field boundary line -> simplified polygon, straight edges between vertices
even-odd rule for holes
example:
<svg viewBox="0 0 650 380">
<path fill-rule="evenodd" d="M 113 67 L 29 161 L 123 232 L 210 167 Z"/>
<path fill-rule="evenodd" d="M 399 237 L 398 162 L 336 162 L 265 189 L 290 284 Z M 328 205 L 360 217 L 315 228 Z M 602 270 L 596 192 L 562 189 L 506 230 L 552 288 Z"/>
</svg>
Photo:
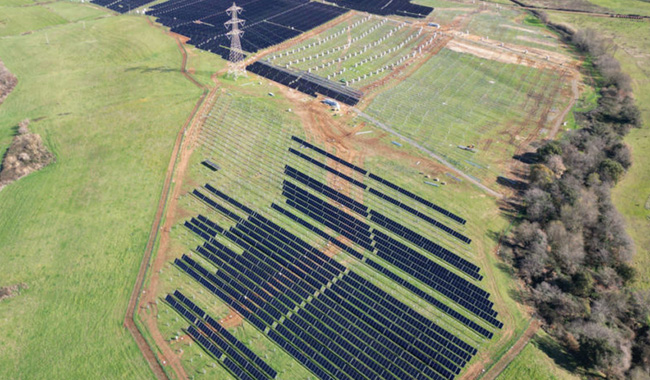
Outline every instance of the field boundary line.
<svg viewBox="0 0 650 380">
<path fill-rule="evenodd" d="M 522 334 L 504 354 L 486 371 L 476 378 L 482 380 L 494 380 L 509 366 L 514 359 L 518 357 L 521 352 L 535 335 L 541 326 L 541 322 L 533 317 L 527 329 Z"/>
<path fill-rule="evenodd" d="M 135 320 L 137 309 L 144 284 L 145 277 L 150 266 L 153 251 L 158 238 L 162 220 L 171 191 L 171 186 L 180 151 L 188 128 L 200 109 L 208 94 L 207 88 L 194 79 L 186 70 L 187 54 L 179 39 L 175 37 L 181 56 L 181 72 L 184 77 L 203 90 L 201 95 L 183 126 L 178 132 L 175 140 L 162 189 L 159 202 L 143 257 L 129 302 L 123 324 L 133 337 L 137 344 L 139 349 L 155 375 L 159 379 L 165 379 L 169 378 L 153 349 L 140 330 Z M 149 18 L 145 18 L 152 27 L 156 27 Z"/>
<path fill-rule="evenodd" d="M 442 157 L 419 144 L 413 140 L 400 134 L 387 125 L 379 121 L 360 110 L 353 107 L 354 112 L 370 121 L 377 126 L 385 131 L 394 135 L 435 159 L 467 180 L 492 196 L 500 199 L 504 198 L 504 195 L 497 192 L 484 185 L 478 181 L 454 166 Z"/>
</svg>

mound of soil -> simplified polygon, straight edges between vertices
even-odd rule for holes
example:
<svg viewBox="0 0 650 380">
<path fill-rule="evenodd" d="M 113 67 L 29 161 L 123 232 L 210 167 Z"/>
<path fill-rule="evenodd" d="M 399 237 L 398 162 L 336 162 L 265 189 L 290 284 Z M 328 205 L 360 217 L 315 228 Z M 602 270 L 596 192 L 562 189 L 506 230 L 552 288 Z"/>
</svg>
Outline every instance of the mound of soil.
<svg viewBox="0 0 650 380">
<path fill-rule="evenodd" d="M 10 298 L 15 296 L 19 293 L 21 289 L 25 289 L 27 288 L 26 284 L 17 284 L 15 285 L 8 286 L 2 287 L 0 287 L 0 302 L 4 299 Z"/>
<path fill-rule="evenodd" d="M 0 106 L 6 98 L 16 85 L 17 83 L 17 78 L 5 67 L 3 62 L 0 59 Z"/>
<path fill-rule="evenodd" d="M 7 151 L 0 167 L 0 189 L 6 185 L 14 181 L 46 166 L 53 161 L 54 157 L 47 149 L 44 145 L 40 135 L 29 132 L 28 125 L 29 122 L 26 120 L 21 122 L 18 129 L 18 133 L 14 138 L 11 145 Z"/>
</svg>

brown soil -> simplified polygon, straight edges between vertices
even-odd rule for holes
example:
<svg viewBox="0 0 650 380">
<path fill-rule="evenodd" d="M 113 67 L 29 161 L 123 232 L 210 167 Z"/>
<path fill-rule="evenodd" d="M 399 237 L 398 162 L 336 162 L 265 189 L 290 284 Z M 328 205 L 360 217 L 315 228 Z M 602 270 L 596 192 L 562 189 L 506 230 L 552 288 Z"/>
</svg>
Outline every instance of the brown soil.
<svg viewBox="0 0 650 380">
<path fill-rule="evenodd" d="M 9 94 L 15 87 L 17 83 L 17 79 L 5 66 L 1 59 L 0 62 L 0 106 Z"/>
<path fill-rule="evenodd" d="M 576 68 L 579 63 L 567 56 L 562 54 L 524 46 L 503 43 L 491 40 L 481 40 L 481 37 L 469 35 L 464 35 L 461 37 L 457 37 L 446 46 L 456 52 L 471 54 L 486 59 L 493 60 L 504 63 L 523 65 L 540 69 L 557 69 L 558 66 Z"/>
<path fill-rule="evenodd" d="M 537 38 L 533 38 L 528 36 L 518 35 L 516 38 L 520 40 L 534 43 L 551 47 L 555 47 L 556 45 L 547 41 L 542 40 Z"/>
<path fill-rule="evenodd" d="M 225 328 L 233 328 L 242 325 L 243 321 L 242 317 L 232 309 L 230 309 L 229 315 L 219 321 L 220 324 Z"/>
<path fill-rule="evenodd" d="M 27 289 L 28 287 L 26 284 L 22 283 L 23 284 L 18 284 L 2 287 L 0 287 L 0 301 L 17 296 L 20 292 L 23 289 Z"/>
<path fill-rule="evenodd" d="M 39 134 L 30 133 L 27 126 L 30 121 L 26 120 L 21 123 L 18 129 L 18 134 L 14 137 L 12 142 L 3 159 L 0 169 L 0 189 L 12 182 L 17 180 L 25 176 L 46 166 L 54 160 L 53 154 L 49 152 L 43 143 Z"/>
</svg>

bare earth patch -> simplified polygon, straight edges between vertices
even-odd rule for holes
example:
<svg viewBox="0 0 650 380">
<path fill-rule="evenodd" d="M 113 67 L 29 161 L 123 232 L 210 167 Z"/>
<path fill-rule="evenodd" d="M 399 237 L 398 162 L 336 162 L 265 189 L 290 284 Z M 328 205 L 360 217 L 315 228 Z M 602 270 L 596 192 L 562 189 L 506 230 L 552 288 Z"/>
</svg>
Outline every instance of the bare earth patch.
<svg viewBox="0 0 650 380">
<path fill-rule="evenodd" d="M 0 301 L 1 301 L 5 299 L 11 298 L 19 294 L 20 290 L 29 288 L 26 284 L 17 284 L 8 286 L 2 287 L 0 287 Z"/>
<path fill-rule="evenodd" d="M 5 66 L 1 59 L 0 62 L 0 106 L 6 98 L 16 85 L 17 83 L 17 79 Z"/>
<path fill-rule="evenodd" d="M 54 160 L 53 154 L 49 152 L 42 142 L 40 135 L 31 133 L 28 128 L 29 120 L 22 121 L 18 128 L 18 133 L 14 138 L 11 145 L 5 155 L 0 168 L 0 189 L 12 182 L 44 167 Z"/>
</svg>

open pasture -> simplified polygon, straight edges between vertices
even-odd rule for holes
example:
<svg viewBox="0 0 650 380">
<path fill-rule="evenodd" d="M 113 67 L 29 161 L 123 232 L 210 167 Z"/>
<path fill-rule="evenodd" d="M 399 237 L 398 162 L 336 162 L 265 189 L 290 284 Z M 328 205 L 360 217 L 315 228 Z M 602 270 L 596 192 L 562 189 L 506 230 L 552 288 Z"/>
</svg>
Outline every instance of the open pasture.
<svg viewBox="0 0 650 380">
<path fill-rule="evenodd" d="M 16 12 L 8 6 L 0 6 L 0 17 L 8 16 L 15 27 L 11 37 L 0 38 L 0 57 L 19 82 L 15 89 L 0 107 L 0 151 L 8 145 L 18 123 L 25 118 L 31 119 L 30 129 L 39 134 L 56 157 L 55 163 L 4 188 L 0 193 L 0 247 L 1 286 L 24 283 L 28 287 L 15 297 L 0 302 L 0 377 L 15 379 L 127 378 L 132 379 L 151 378 L 152 373 L 133 339 L 123 327 L 124 314 L 146 243 L 175 137 L 202 93 L 180 73 L 181 58 L 175 41 L 147 23 L 144 18 L 118 17 L 93 6 L 63 2 L 53 2 L 24 9 L 45 9 L 60 15 L 54 25 L 48 19 L 41 23 L 30 17 L 43 11 Z M 204 55 L 203 60 L 215 60 Z"/>
<path fill-rule="evenodd" d="M 532 134 L 537 134 L 550 127 L 550 123 L 560 112 L 565 98 L 562 94 L 567 90 L 560 73 L 536 69 L 521 65 L 502 63 L 444 49 L 428 61 L 417 71 L 398 85 L 377 95 L 367 108 L 368 114 L 389 125 L 397 131 L 447 159 L 455 166 L 486 183 L 491 183 L 500 175 L 504 175 L 504 165 L 509 161 L 520 145 Z"/>
</svg>

